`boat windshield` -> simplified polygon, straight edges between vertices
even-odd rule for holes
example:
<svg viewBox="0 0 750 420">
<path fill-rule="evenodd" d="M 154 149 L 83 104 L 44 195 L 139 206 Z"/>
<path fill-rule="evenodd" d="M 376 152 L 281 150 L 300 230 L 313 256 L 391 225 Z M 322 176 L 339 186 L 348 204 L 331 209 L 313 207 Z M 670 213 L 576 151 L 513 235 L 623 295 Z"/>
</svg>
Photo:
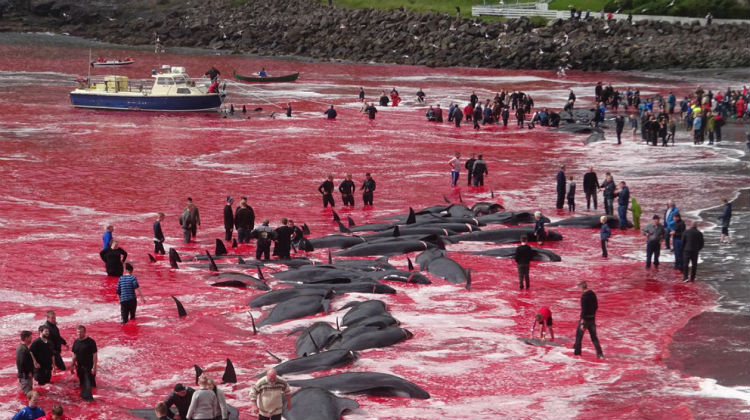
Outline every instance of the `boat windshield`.
<svg viewBox="0 0 750 420">
<path fill-rule="evenodd" d="M 174 85 L 175 83 L 174 79 L 171 77 L 158 77 L 157 80 L 157 84 L 160 85 Z"/>
<path fill-rule="evenodd" d="M 183 76 L 175 76 L 174 79 L 174 83 L 177 84 L 184 84 L 187 82 L 187 78 L 186 78 Z"/>
</svg>

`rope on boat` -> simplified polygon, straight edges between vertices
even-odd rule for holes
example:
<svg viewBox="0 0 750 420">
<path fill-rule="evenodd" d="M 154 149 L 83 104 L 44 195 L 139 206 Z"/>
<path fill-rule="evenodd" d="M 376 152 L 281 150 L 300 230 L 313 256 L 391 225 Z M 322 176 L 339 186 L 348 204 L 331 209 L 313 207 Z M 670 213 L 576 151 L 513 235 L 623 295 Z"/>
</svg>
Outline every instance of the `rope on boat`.
<svg viewBox="0 0 750 420">
<path fill-rule="evenodd" d="M 280 109 L 284 109 L 283 107 L 271 101 L 264 98 L 257 94 L 253 93 L 252 87 L 233 82 L 228 82 L 228 85 L 234 89 L 237 88 L 243 93 L 245 93 L 255 97 L 269 104 L 277 107 Z"/>
</svg>

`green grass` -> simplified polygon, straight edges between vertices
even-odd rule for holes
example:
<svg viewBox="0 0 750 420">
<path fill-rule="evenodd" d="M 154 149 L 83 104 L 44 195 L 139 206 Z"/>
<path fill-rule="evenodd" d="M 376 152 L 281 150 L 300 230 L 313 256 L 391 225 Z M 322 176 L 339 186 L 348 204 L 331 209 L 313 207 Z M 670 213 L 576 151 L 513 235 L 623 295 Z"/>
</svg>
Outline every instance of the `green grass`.
<svg viewBox="0 0 750 420">
<path fill-rule="evenodd" d="M 571 5 L 578 10 L 589 10 L 592 12 L 597 12 L 601 10 L 608 2 L 608 0 L 554 0 L 549 4 L 549 8 L 555 10 L 568 10 Z"/>
<path fill-rule="evenodd" d="M 373 8 L 389 10 L 396 9 L 402 7 L 405 9 L 419 13 L 430 12 L 445 13 L 455 17 L 456 14 L 456 6 L 460 7 L 462 17 L 467 18 L 471 18 L 471 6 L 486 4 L 481 0 L 333 0 L 335 5 L 353 8 Z M 487 0 L 486 5 L 494 5 L 498 3 L 498 0 Z M 327 4 L 327 0 L 321 0 L 321 4 Z M 529 2 L 534 0 L 522 0 L 519 2 Z M 499 18 L 493 18 L 491 16 L 489 20 L 496 20 Z"/>
</svg>

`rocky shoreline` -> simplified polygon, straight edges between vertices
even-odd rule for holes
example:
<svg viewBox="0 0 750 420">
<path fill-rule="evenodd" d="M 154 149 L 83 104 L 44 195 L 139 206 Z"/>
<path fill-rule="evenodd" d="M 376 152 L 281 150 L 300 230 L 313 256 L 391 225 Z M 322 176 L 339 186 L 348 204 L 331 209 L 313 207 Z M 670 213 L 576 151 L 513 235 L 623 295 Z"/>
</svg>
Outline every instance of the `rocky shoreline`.
<svg viewBox="0 0 750 420">
<path fill-rule="evenodd" d="M 123 2 L 100 0 L 82 3 L 71 0 L 0 0 L 0 8 L 5 7 L 0 23 L 0 31 L 48 31 L 126 45 L 153 45 L 157 36 L 166 47 L 190 47 L 209 48 L 240 54 L 307 57 L 322 61 L 339 60 L 448 67 L 455 66 L 520 69 L 622 70 L 672 68 L 718 68 L 750 66 L 750 51 L 743 40 L 750 38 L 750 25 L 716 25 L 682 24 L 654 21 L 629 22 L 594 19 L 579 21 L 555 19 L 538 28 L 525 18 L 491 22 L 433 13 L 418 14 L 402 10 L 352 9 L 327 5 L 313 0 L 260 0 L 244 2 L 225 0 L 206 2 L 164 0 L 142 0 Z"/>
</svg>

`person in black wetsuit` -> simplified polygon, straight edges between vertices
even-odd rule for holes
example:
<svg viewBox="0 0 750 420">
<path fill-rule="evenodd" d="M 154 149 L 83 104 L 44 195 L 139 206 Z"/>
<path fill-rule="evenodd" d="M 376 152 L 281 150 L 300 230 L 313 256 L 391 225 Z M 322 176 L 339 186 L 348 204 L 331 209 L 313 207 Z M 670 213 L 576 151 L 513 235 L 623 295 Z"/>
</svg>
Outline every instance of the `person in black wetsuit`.
<svg viewBox="0 0 750 420">
<path fill-rule="evenodd" d="M 128 256 L 127 252 L 120 248 L 117 241 L 113 240 L 110 245 L 110 248 L 100 251 L 100 257 L 105 264 L 105 268 L 108 276 L 120 277 L 123 273 L 123 265 Z"/>
<path fill-rule="evenodd" d="M 580 300 L 581 306 L 581 311 L 576 333 L 576 340 L 574 346 L 574 355 L 578 356 L 581 355 L 581 351 L 582 339 L 586 329 L 588 330 L 592 341 L 596 349 L 598 358 L 603 358 L 603 353 L 596 332 L 595 317 L 598 307 L 598 303 L 596 295 L 592 290 L 587 290 L 587 285 L 584 280 L 577 285 L 583 293 Z"/>
<path fill-rule="evenodd" d="M 292 106 L 290 102 L 288 104 L 287 102 L 287 107 L 285 109 L 286 115 L 287 117 L 291 117 L 292 115 Z"/>
<path fill-rule="evenodd" d="M 352 180 L 352 174 L 347 174 L 345 180 L 341 182 L 338 188 L 342 196 L 343 206 L 355 206 L 354 201 L 353 194 L 355 190 L 355 185 Z"/>
<path fill-rule="evenodd" d="M 56 315 L 54 311 L 50 310 L 46 312 L 46 321 L 44 325 L 48 327 L 50 333 L 49 336 L 49 341 L 51 344 L 52 350 L 54 357 L 54 363 L 56 368 L 61 371 L 67 370 L 61 355 L 61 350 L 63 345 L 67 350 L 68 346 L 66 340 L 61 337 L 56 321 Z"/>
<path fill-rule="evenodd" d="M 225 232 L 225 241 L 231 241 L 232 239 L 234 224 L 234 214 L 232 206 L 234 200 L 231 196 L 227 196 L 226 201 L 224 208 L 223 213 Z"/>
<path fill-rule="evenodd" d="M 530 262 L 533 257 L 533 250 L 527 243 L 527 236 L 525 235 L 520 236 L 521 245 L 516 248 L 514 259 L 516 261 L 519 279 L 519 284 L 520 290 L 524 290 L 524 279 L 525 281 L 525 287 L 528 291 L 530 284 L 529 274 Z"/>
<path fill-rule="evenodd" d="M 374 180 L 369 172 L 365 174 L 366 178 L 362 185 L 361 190 L 363 193 L 363 201 L 364 205 L 373 206 L 373 193 L 376 188 L 376 184 Z"/>
<path fill-rule="evenodd" d="M 334 178 L 332 174 L 329 174 L 327 178 L 318 188 L 318 190 L 322 196 L 324 209 L 330 204 L 331 207 L 335 207 L 335 202 L 333 197 L 334 185 L 333 180 Z"/>
<path fill-rule="evenodd" d="M 281 218 L 281 225 L 275 229 L 275 240 L 274 255 L 278 256 L 279 259 L 291 259 L 290 253 L 291 249 L 292 234 L 294 233 L 294 229 L 288 226 L 288 222 L 287 218 Z"/>
</svg>

